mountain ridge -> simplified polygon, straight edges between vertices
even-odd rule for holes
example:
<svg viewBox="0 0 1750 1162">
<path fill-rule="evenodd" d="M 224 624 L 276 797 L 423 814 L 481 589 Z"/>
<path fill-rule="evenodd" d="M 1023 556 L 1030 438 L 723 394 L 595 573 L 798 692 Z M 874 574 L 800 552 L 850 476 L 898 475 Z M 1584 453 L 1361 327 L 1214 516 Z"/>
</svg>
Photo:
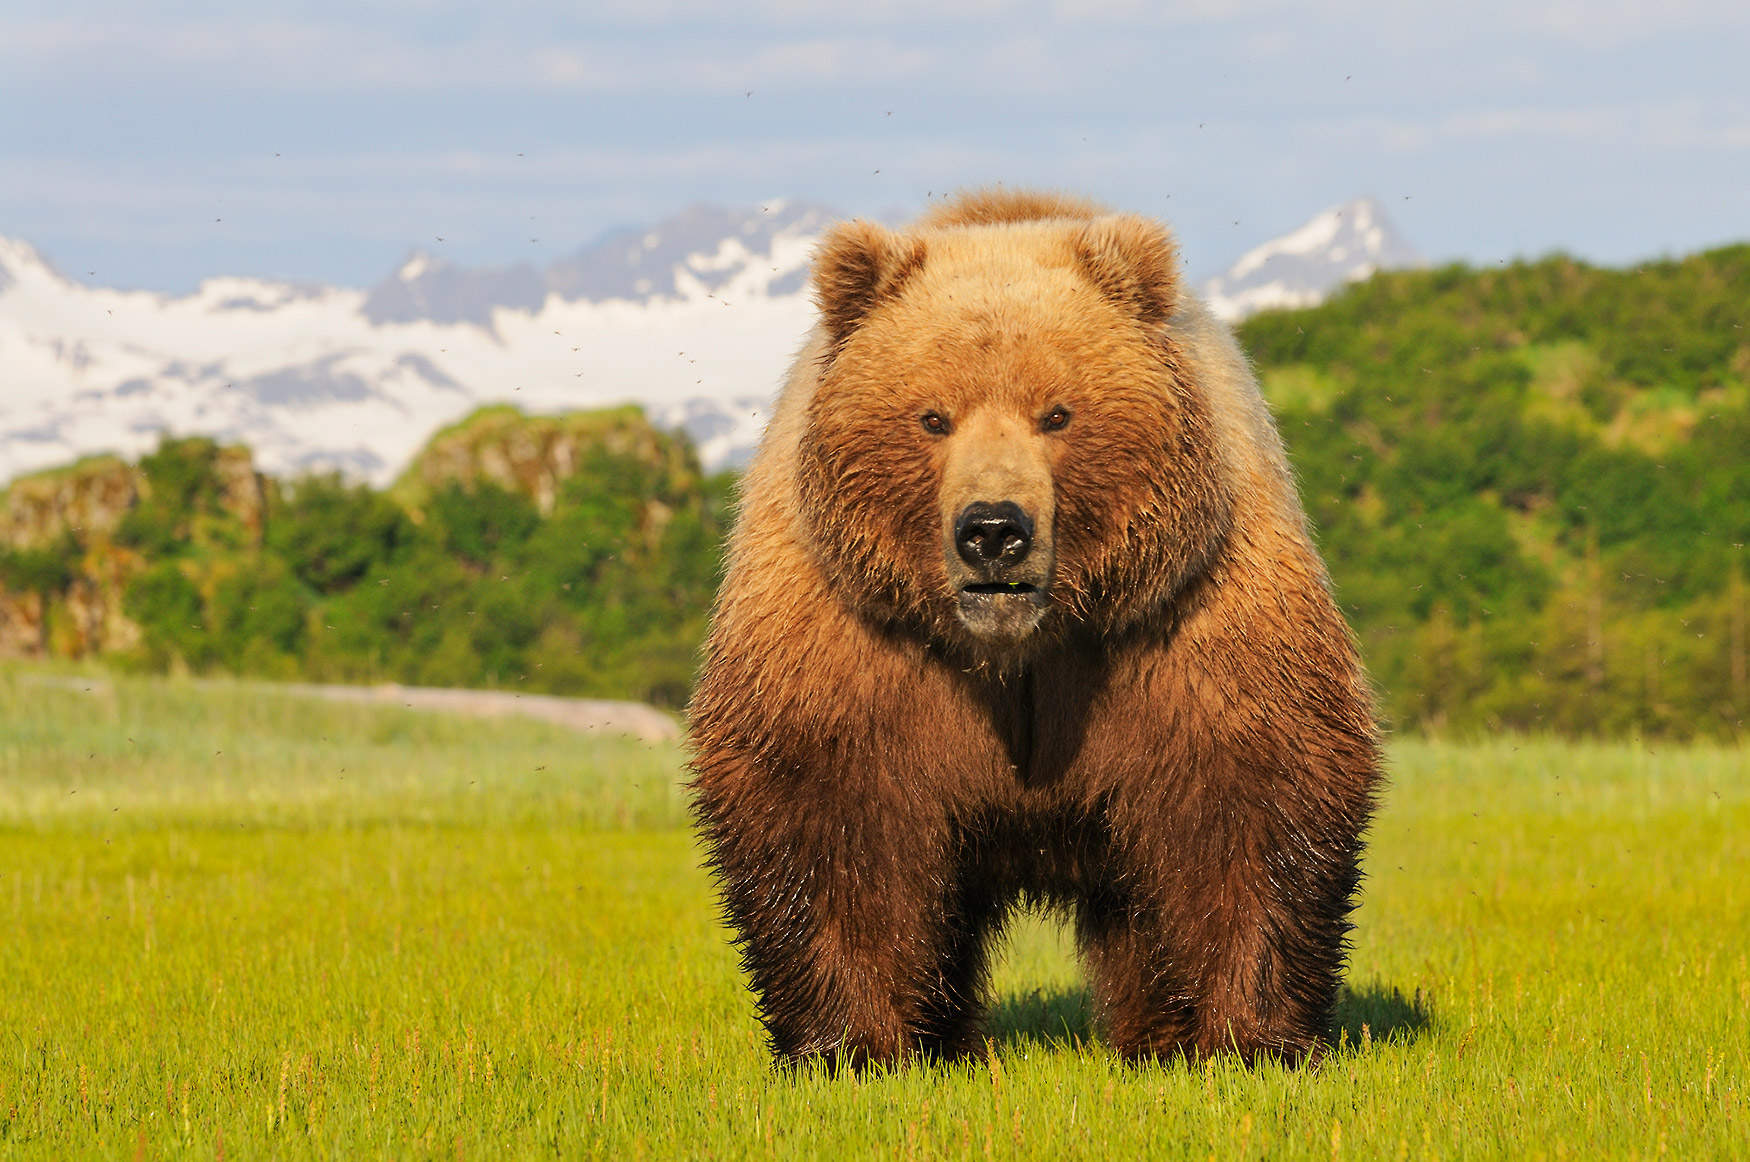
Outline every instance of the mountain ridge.
<svg viewBox="0 0 1750 1162">
<path fill-rule="evenodd" d="M 812 246 L 835 213 L 819 204 L 782 198 L 743 208 L 695 204 L 650 226 L 622 228 L 551 264 L 466 268 L 418 248 L 373 287 L 348 288 L 218 275 L 184 296 L 88 285 L 66 276 L 25 241 L 0 240 L 0 481 L 92 453 L 141 456 L 164 434 L 207 436 L 252 447 L 264 469 L 280 475 L 335 469 L 382 486 L 404 467 L 427 434 L 487 403 L 514 403 L 528 411 L 560 412 L 636 402 L 659 424 L 688 432 L 709 468 L 745 463 L 758 440 L 772 394 L 815 314 L 804 285 Z M 1290 292 L 1304 301 L 1398 254 L 1332 234 L 1356 253 L 1338 258 L 1300 250 L 1212 280 L 1219 308 L 1235 319 Z"/>
<path fill-rule="evenodd" d="M 1425 259 L 1396 231 L 1377 199 L 1362 196 L 1326 209 L 1292 231 L 1247 250 L 1227 271 L 1205 282 L 1200 291 L 1218 316 L 1233 323 L 1262 310 L 1317 306 L 1336 289 L 1381 271 L 1426 266 Z"/>
</svg>

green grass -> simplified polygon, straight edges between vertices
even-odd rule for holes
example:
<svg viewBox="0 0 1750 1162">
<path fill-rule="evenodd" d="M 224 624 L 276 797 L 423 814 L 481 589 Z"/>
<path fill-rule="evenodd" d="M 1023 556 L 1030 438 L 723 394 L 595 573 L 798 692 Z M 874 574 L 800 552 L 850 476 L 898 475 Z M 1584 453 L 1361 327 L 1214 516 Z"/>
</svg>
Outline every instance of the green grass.
<svg viewBox="0 0 1750 1162">
<path fill-rule="evenodd" d="M 1100 1047 L 1072 955 L 1057 924 L 1035 917 L 1017 923 L 997 982 L 992 1062 L 857 1076 L 771 1068 L 683 816 L 677 751 L 504 720 L 460 721 L 377 706 L 334 705 L 261 690 L 111 678 L 94 693 L 42 684 L 40 670 L 0 671 L 0 1158 L 908 1156 L 1278 1158 L 1721 1157 L 1750 1155 L 1750 759 L 1744 751 L 1522 741 L 1396 745 L 1393 793 L 1375 831 L 1339 1050 L 1319 1070 L 1122 1064 Z"/>
<path fill-rule="evenodd" d="M 168 826 L 342 828 L 369 824 L 500 824 L 520 822 L 581 827 L 672 829 L 686 825 L 685 801 L 678 784 L 683 759 L 675 749 L 612 735 L 596 737 L 510 719 L 463 718 L 368 704 L 340 704 L 283 692 L 272 684 L 128 678 L 61 669 L 0 671 L 0 827 L 55 831 Z"/>
</svg>

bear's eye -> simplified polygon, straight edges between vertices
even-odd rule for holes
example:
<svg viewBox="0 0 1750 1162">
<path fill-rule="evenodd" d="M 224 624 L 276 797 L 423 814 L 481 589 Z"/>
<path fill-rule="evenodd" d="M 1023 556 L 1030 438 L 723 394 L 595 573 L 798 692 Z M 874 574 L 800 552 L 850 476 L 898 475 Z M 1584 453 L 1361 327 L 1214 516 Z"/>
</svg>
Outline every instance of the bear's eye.
<svg viewBox="0 0 1750 1162">
<path fill-rule="evenodd" d="M 1042 429 L 1046 431 L 1058 431 L 1063 429 L 1068 423 L 1071 417 L 1069 411 L 1061 406 L 1053 408 L 1044 418 L 1041 423 Z"/>
<path fill-rule="evenodd" d="M 921 418 L 922 425 L 925 429 L 933 434 L 946 434 L 949 429 L 948 421 L 938 413 L 932 411 L 924 414 Z"/>
</svg>

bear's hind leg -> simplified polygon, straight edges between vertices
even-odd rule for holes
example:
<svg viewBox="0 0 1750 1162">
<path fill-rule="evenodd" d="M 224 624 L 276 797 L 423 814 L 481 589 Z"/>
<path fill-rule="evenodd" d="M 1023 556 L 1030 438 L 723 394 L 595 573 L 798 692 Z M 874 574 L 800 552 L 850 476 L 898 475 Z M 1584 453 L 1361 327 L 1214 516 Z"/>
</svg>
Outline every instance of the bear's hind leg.
<svg viewBox="0 0 1750 1162">
<path fill-rule="evenodd" d="M 964 892 L 938 932 L 937 970 L 921 1001 L 918 1042 L 925 1056 L 937 1060 L 950 1060 L 976 1053 L 981 1042 L 992 941 L 1000 930 L 1007 909 L 983 892 L 970 899 Z"/>
<path fill-rule="evenodd" d="M 1084 904 L 1078 913 L 1078 936 L 1094 993 L 1095 1009 L 1109 1047 L 1126 1058 L 1167 1057 L 1195 1051 L 1196 1009 L 1176 966 L 1181 958 L 1168 939 L 1159 915 L 1136 907 L 1117 908 L 1093 903 Z"/>
</svg>

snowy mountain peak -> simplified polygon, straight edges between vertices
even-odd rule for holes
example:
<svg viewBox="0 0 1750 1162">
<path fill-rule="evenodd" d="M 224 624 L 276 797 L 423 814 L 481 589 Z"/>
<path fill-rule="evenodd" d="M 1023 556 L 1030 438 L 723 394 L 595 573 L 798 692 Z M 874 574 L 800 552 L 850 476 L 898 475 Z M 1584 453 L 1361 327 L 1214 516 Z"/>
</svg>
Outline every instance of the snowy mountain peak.
<svg viewBox="0 0 1750 1162">
<path fill-rule="evenodd" d="M 389 276 L 370 290 L 300 286 L 254 278 L 217 276 L 183 297 L 83 285 L 60 276 L 25 243 L 0 238 L 0 481 L 100 450 L 134 457 L 154 446 L 161 433 L 203 434 L 251 446 L 264 470 L 281 475 L 332 467 L 381 484 L 391 480 L 432 431 L 487 403 L 510 402 L 532 412 L 576 410 L 632 402 L 695 436 L 709 468 L 745 460 L 764 425 L 764 403 L 815 311 L 802 290 L 813 242 L 833 214 L 815 205 L 781 201 L 743 210 L 695 206 L 650 227 L 617 231 L 590 248 L 546 267 L 465 268 L 425 250 L 412 252 Z"/>
<path fill-rule="evenodd" d="M 391 481 L 432 432 L 487 403 L 509 402 L 529 412 L 555 412 L 637 402 L 658 422 L 690 433 L 709 469 L 743 463 L 757 443 L 786 364 L 816 317 L 805 286 L 811 249 L 834 213 L 811 203 L 776 200 L 741 209 L 695 205 L 653 225 L 623 229 L 548 267 L 462 268 L 427 250 L 412 251 L 390 275 L 369 290 L 297 285 L 256 278 L 217 276 L 183 297 L 86 285 L 65 277 L 23 241 L 0 237 L 0 481 L 100 451 L 137 457 L 167 432 L 248 444 L 262 469 L 279 475 L 332 467 L 381 484 Z M 1292 233 L 1252 250 L 1206 289 L 1216 308 L 1231 319 L 1264 307 L 1312 304 L 1344 281 L 1417 260 L 1371 200 L 1361 199 L 1322 213 Z"/>
<path fill-rule="evenodd" d="M 1298 228 L 1248 251 L 1226 272 L 1203 285 L 1202 293 L 1218 316 L 1233 321 L 1264 309 L 1305 307 L 1317 304 L 1343 283 L 1365 279 L 1378 270 L 1420 266 L 1424 260 L 1396 231 L 1377 200 L 1364 196 L 1323 211 Z"/>
<path fill-rule="evenodd" d="M 69 280 L 62 275 L 32 246 L 23 240 L 0 235 L 0 293 L 21 281 L 39 284 L 67 284 Z"/>
<path fill-rule="evenodd" d="M 757 208 L 731 209 L 698 203 L 652 226 L 615 230 L 585 250 L 540 269 L 530 264 L 476 269 L 458 267 L 422 251 L 414 252 L 395 273 L 371 289 L 364 304 L 364 315 L 374 323 L 467 323 L 491 330 L 495 311 L 539 312 L 551 295 L 564 303 L 687 301 L 728 293 L 740 298 L 789 295 L 802 288 L 812 242 L 835 215 L 824 207 L 777 198 Z"/>
<path fill-rule="evenodd" d="M 393 278 L 403 283 L 416 281 L 435 266 L 442 267 L 443 263 L 422 250 L 415 250 L 396 272 Z"/>
</svg>

